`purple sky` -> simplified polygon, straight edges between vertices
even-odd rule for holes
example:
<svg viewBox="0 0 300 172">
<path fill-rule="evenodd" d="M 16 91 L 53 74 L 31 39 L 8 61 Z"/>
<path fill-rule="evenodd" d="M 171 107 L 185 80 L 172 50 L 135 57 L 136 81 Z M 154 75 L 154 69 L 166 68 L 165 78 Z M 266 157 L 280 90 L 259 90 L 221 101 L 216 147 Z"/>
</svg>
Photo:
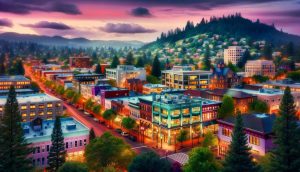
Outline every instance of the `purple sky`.
<svg viewBox="0 0 300 172">
<path fill-rule="evenodd" d="M 47 35 L 51 36 L 55 35 L 59 35 L 67 37 L 85 37 L 91 39 L 116 40 L 139 40 L 147 42 L 155 40 L 161 32 L 178 27 L 183 27 L 188 19 L 196 23 L 200 21 L 202 17 L 219 16 L 231 14 L 238 12 L 243 16 L 252 20 L 260 19 L 260 21 L 269 24 L 274 23 L 277 28 L 289 33 L 300 35 L 300 0 L 0 0 L 0 32 L 13 32 L 34 34 Z"/>
</svg>

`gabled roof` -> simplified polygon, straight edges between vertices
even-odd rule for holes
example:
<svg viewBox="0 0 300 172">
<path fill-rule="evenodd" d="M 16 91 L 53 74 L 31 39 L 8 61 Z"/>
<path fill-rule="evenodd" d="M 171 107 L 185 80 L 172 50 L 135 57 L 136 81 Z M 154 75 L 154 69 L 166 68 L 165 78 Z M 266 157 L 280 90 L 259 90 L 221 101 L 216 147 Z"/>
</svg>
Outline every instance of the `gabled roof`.
<svg viewBox="0 0 300 172">
<path fill-rule="evenodd" d="M 244 124 L 244 128 L 254 131 L 259 132 L 264 134 L 268 134 L 272 133 L 272 128 L 275 122 L 276 117 L 275 115 L 267 114 L 248 114 L 246 115 L 242 115 L 243 122 Z M 229 125 L 234 126 L 235 120 L 235 118 L 234 117 L 231 117 L 227 118 L 218 120 L 218 123 L 224 123 Z"/>
</svg>

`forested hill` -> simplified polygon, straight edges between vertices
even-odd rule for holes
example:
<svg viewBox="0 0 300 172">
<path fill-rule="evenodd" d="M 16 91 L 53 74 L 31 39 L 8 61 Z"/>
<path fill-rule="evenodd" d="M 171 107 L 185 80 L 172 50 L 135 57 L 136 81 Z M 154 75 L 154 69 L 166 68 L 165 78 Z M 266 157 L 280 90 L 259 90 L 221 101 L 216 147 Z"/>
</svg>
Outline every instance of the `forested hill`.
<svg viewBox="0 0 300 172">
<path fill-rule="evenodd" d="M 237 38 L 243 38 L 241 37 L 249 38 L 253 40 L 264 40 L 270 42 L 274 44 L 281 44 L 289 42 L 293 42 L 296 44 L 300 44 L 300 36 L 289 34 L 278 30 L 273 26 L 267 25 L 262 23 L 258 20 L 254 22 L 248 19 L 244 18 L 239 14 L 237 14 L 219 18 L 211 17 L 209 21 L 202 19 L 200 23 L 194 24 L 192 22 L 188 21 L 186 25 L 183 29 L 177 28 L 175 30 L 171 30 L 166 33 L 162 33 L 160 37 L 155 41 L 144 46 L 144 48 L 156 48 L 161 46 L 165 43 L 174 43 L 179 40 L 184 39 L 200 34 L 208 33 L 213 34 L 217 34 Z"/>
</svg>

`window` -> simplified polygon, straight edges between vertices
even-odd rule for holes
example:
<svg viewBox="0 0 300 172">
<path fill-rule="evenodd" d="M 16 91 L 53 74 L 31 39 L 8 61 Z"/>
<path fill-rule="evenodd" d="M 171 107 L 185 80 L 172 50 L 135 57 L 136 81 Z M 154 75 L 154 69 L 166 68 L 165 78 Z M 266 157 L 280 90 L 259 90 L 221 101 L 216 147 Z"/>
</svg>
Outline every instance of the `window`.
<svg viewBox="0 0 300 172">
<path fill-rule="evenodd" d="M 42 161 L 42 165 L 44 165 L 45 158 L 43 156 Z"/>
<path fill-rule="evenodd" d="M 31 111 L 30 116 L 35 116 L 35 114 L 36 113 L 32 112 Z"/>
<path fill-rule="evenodd" d="M 53 107 L 54 106 L 50 103 L 48 103 L 47 106 L 49 108 Z"/>
<path fill-rule="evenodd" d="M 26 110 L 27 108 L 27 106 L 26 105 L 22 105 L 21 108 L 21 110 Z"/>
<path fill-rule="evenodd" d="M 48 110 L 47 115 L 52 115 L 53 114 L 50 110 L 49 112 Z"/>
<path fill-rule="evenodd" d="M 66 142 L 66 146 L 65 144 L 66 149 L 68 149 L 68 142 Z"/>
<path fill-rule="evenodd" d="M 86 141 L 87 142 L 85 138 L 84 140 L 84 145 L 86 145 Z"/>
<path fill-rule="evenodd" d="M 36 106 L 34 105 L 30 105 L 30 109 L 35 109 Z"/>
<path fill-rule="evenodd" d="M 185 114 L 189 114 L 189 108 L 184 108 L 186 109 L 182 109 L 182 113 Z"/>
<path fill-rule="evenodd" d="M 231 130 L 226 128 L 222 128 L 222 135 L 229 137 L 231 137 L 232 133 L 232 131 Z"/>
<path fill-rule="evenodd" d="M 42 105 L 39 105 L 39 108 L 42 109 L 44 108 L 44 105 L 40 104 Z"/>
<path fill-rule="evenodd" d="M 48 144 L 46 147 L 46 151 L 49 152 L 50 148 L 50 146 Z"/>
<path fill-rule="evenodd" d="M 26 113 L 22 113 L 22 117 L 26 117 L 28 115 Z"/>
<path fill-rule="evenodd" d="M 250 135 L 249 136 L 249 143 L 255 145 L 259 146 L 260 144 L 260 139 L 257 137 Z"/>
<path fill-rule="evenodd" d="M 192 110 L 192 112 L 200 112 L 200 107 L 193 107 Z"/>
<path fill-rule="evenodd" d="M 82 140 L 79 141 L 79 146 L 82 146 Z"/>
<path fill-rule="evenodd" d="M 75 147 L 77 147 L 77 141 L 75 141 Z"/>
</svg>

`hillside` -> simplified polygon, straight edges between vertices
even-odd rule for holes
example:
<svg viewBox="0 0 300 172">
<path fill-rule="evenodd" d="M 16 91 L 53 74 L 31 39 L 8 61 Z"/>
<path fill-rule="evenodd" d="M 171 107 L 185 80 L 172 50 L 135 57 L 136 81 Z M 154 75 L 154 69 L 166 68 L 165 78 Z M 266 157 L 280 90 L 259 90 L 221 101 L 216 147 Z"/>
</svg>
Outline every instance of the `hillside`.
<svg viewBox="0 0 300 172">
<path fill-rule="evenodd" d="M 80 47 L 106 47 L 121 48 L 126 47 L 139 48 L 144 45 L 144 43 L 139 41 L 129 41 L 103 40 L 91 40 L 84 38 L 76 38 L 70 39 L 59 36 L 55 36 L 51 37 L 49 36 L 45 36 L 26 34 L 20 34 L 11 32 L 8 32 L 0 34 L 0 40 L 3 40 L 13 42 L 30 42 L 53 46 L 59 46 Z"/>
<path fill-rule="evenodd" d="M 238 14 L 220 18 L 212 17 L 209 21 L 203 20 L 199 23 L 195 25 L 191 22 L 188 21 L 186 25 L 183 29 L 176 28 L 175 30 L 171 30 L 167 33 L 162 33 L 160 37 L 155 41 L 146 45 L 142 48 L 158 48 L 162 46 L 167 43 L 173 44 L 177 41 L 193 37 L 197 35 L 204 34 L 216 34 L 229 37 L 230 38 L 240 39 L 241 38 L 249 38 L 252 40 L 262 40 L 273 43 L 275 45 L 279 45 L 284 44 L 289 42 L 293 42 L 296 44 L 300 44 L 300 36 L 294 35 L 289 34 L 278 30 L 273 26 L 268 25 L 261 23 L 257 20 L 256 22 L 252 22 L 251 20 L 244 18 L 239 14 Z"/>
</svg>

